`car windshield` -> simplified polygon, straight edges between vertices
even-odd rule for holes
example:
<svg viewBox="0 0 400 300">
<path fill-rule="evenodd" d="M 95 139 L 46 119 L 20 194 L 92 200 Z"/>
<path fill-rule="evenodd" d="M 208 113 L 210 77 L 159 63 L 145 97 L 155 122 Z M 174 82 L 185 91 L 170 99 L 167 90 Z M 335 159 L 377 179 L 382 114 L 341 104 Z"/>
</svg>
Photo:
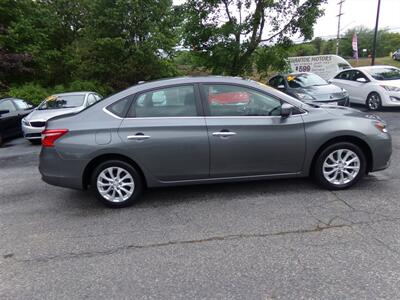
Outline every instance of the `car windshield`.
<svg viewBox="0 0 400 300">
<path fill-rule="evenodd" d="M 400 69 L 392 67 L 381 67 L 377 68 L 373 68 L 367 69 L 367 71 L 374 79 L 379 80 L 396 80 L 400 79 Z"/>
<path fill-rule="evenodd" d="M 82 106 L 84 101 L 85 95 L 55 95 L 47 98 L 42 102 L 38 108 L 38 110 L 55 109 L 68 108 L 72 108 Z"/>
<path fill-rule="evenodd" d="M 290 88 L 301 88 L 319 85 L 327 85 L 328 83 L 323 79 L 317 75 L 315 74 L 305 73 L 303 74 L 298 74 L 288 75 L 287 77 L 287 81 Z"/>
</svg>

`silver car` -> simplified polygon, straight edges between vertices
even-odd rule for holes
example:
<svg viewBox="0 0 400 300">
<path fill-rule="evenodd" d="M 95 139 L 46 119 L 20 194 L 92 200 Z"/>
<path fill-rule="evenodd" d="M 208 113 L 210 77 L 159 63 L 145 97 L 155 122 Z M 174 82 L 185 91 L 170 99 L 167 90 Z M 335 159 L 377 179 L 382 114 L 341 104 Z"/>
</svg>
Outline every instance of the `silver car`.
<svg viewBox="0 0 400 300">
<path fill-rule="evenodd" d="M 101 96 L 94 92 L 75 92 L 69 93 L 56 94 L 48 97 L 34 110 L 31 113 L 21 120 L 23 133 L 25 138 L 34 144 L 40 144 L 42 131 L 45 129 L 45 125 L 48 119 L 57 116 L 72 113 L 76 113 L 93 104 L 102 99 Z"/>
<path fill-rule="evenodd" d="M 327 189 L 344 189 L 353 185 L 367 173 L 384 169 L 389 166 L 392 149 L 390 136 L 384 122 L 378 117 L 345 107 L 303 103 L 281 92 L 256 82 L 227 77 L 200 77 L 196 78 L 179 78 L 139 84 L 112 96 L 75 115 L 57 117 L 49 120 L 43 135 L 39 169 L 45 182 L 55 185 L 79 189 L 91 188 L 100 201 L 111 207 L 123 207 L 135 203 L 146 187 L 152 187 L 264 179 L 314 176 L 318 183 Z"/>
</svg>

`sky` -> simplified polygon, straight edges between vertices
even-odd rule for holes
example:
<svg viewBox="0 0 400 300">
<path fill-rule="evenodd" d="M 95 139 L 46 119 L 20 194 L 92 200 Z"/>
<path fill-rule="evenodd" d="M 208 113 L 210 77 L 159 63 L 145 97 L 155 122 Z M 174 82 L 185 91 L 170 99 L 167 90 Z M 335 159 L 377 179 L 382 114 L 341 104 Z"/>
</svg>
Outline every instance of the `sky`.
<svg viewBox="0 0 400 300">
<path fill-rule="evenodd" d="M 361 25 L 365 26 L 372 29 L 375 25 L 377 6 L 378 0 L 345 0 L 342 7 L 342 11 L 343 15 L 341 21 L 341 33 L 344 33 L 348 29 Z M 325 9 L 325 15 L 318 20 L 314 28 L 314 37 L 331 38 L 335 38 L 337 33 L 337 27 L 339 7 L 337 4 L 340 0 L 328 0 L 328 3 L 323 6 Z M 381 8 L 379 24 L 379 28 L 390 28 L 391 31 L 400 32 L 400 0 L 381 0 Z M 181 4 L 186 0 L 173 0 L 174 4 Z"/>
</svg>

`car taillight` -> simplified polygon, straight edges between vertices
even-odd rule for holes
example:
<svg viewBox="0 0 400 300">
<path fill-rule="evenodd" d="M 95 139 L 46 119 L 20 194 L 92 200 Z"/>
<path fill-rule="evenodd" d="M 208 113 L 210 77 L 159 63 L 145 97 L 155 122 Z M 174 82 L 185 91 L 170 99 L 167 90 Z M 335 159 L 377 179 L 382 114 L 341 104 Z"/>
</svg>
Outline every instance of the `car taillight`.
<svg viewBox="0 0 400 300">
<path fill-rule="evenodd" d="M 44 130 L 42 133 L 42 146 L 45 147 L 53 147 L 55 142 L 55 141 L 68 132 L 68 129 L 51 129 L 47 130 Z"/>
</svg>

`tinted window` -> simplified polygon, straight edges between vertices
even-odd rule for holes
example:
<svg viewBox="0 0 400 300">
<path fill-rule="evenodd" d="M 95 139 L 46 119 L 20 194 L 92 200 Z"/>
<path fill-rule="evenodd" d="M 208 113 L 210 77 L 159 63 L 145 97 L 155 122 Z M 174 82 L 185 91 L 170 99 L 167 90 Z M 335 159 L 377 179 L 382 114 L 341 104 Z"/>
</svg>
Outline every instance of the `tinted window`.
<svg viewBox="0 0 400 300">
<path fill-rule="evenodd" d="M 82 106 L 85 98 L 85 95 L 55 95 L 49 97 L 45 99 L 45 101 L 40 104 L 38 108 L 40 110 L 52 109 L 69 108 L 77 107 Z"/>
<path fill-rule="evenodd" d="M 351 80 L 352 76 L 352 71 L 345 71 L 347 72 L 342 72 L 335 76 L 336 79 L 347 80 Z"/>
<path fill-rule="evenodd" d="M 367 77 L 360 71 L 356 70 L 353 71 L 352 80 L 355 81 L 360 78 L 363 78 L 367 80 L 368 81 L 369 81 Z"/>
<path fill-rule="evenodd" d="M 210 109 L 211 116 L 276 116 L 280 115 L 281 101 L 271 96 L 244 87 L 227 85 L 203 85 Z"/>
<path fill-rule="evenodd" d="M 138 117 L 170 117 L 193 116 L 197 115 L 195 100 L 194 86 L 179 86 L 177 87 L 173 87 L 156 90 L 141 94 L 137 98 L 128 115 Z"/>
<path fill-rule="evenodd" d="M 269 81 L 269 85 L 276 88 L 281 85 L 285 86 L 284 78 L 281 76 L 277 76 L 273 78 Z"/>
<path fill-rule="evenodd" d="M 24 100 L 20 99 L 15 99 L 13 100 L 15 104 L 19 110 L 23 110 L 33 108 L 33 105 L 32 105 Z"/>
<path fill-rule="evenodd" d="M 0 103 L 0 110 L 7 110 L 11 112 L 16 111 L 16 109 L 12 102 L 10 100 L 6 100 L 1 102 Z"/>
<path fill-rule="evenodd" d="M 107 107 L 106 109 L 116 115 L 122 118 L 123 116 L 124 118 L 127 108 L 127 106 L 129 102 L 130 98 L 128 97 L 125 98 L 114 103 L 108 106 Z"/>
</svg>

